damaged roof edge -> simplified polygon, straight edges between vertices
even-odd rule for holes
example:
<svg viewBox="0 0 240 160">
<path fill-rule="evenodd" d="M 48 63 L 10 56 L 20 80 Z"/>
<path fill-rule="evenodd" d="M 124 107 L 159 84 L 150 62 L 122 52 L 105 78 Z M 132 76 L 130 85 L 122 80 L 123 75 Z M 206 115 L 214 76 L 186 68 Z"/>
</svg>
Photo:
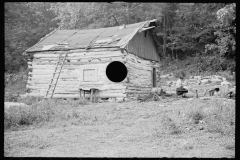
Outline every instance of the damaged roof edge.
<svg viewBox="0 0 240 160">
<path fill-rule="evenodd" d="M 22 55 L 26 55 L 26 52 L 28 52 L 28 50 L 32 49 L 34 47 L 44 40 L 45 39 L 58 30 L 58 28 L 55 29 L 51 32 L 40 39 L 39 42 L 38 42 L 34 45 L 23 52 Z"/>
<path fill-rule="evenodd" d="M 155 22 L 158 20 L 156 19 L 153 20 L 145 21 L 145 23 L 144 23 L 138 28 L 136 28 L 132 34 L 131 33 L 129 37 L 128 35 L 127 41 L 126 39 L 125 43 L 122 44 L 118 43 L 120 46 L 120 48 L 125 48 L 126 46 L 134 36 L 134 35 L 140 31 L 141 31 L 141 29 L 145 28 L 143 27 L 148 27 L 151 22 Z M 151 29 L 151 27 L 147 28 L 150 29 Z"/>
<path fill-rule="evenodd" d="M 25 52 L 24 51 L 25 55 L 28 55 L 25 53 L 31 54 L 39 52 L 54 51 L 70 51 L 82 49 L 86 50 L 85 48 L 87 47 L 78 47 L 76 48 L 75 46 L 74 48 L 70 48 L 62 49 L 63 48 L 59 49 L 54 49 L 50 50 L 52 49 L 48 50 L 39 50 L 33 51 Z M 105 46 L 103 47 L 95 47 L 87 49 L 88 50 L 86 51 L 93 49 L 93 50 L 96 49 L 112 48 L 115 48 L 120 50 L 121 48 L 118 46 Z"/>
</svg>

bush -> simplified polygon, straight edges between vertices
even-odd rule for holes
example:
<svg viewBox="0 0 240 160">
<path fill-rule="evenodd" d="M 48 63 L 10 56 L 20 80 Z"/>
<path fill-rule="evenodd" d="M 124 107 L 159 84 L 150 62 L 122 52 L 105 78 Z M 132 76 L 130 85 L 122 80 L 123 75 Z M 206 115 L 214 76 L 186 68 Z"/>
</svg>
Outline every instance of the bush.
<svg viewBox="0 0 240 160">
<path fill-rule="evenodd" d="M 167 59 L 160 63 L 162 63 L 161 69 L 162 73 L 162 74 L 175 73 L 173 74 L 177 75 L 182 72 L 184 72 L 186 73 L 186 77 L 200 75 L 204 76 L 216 74 L 216 72 L 229 71 L 233 72 L 234 70 L 235 72 L 235 60 L 233 59 L 228 59 L 217 56 L 200 56 L 196 57 L 189 57 L 183 60 L 171 60 L 171 61 Z"/>
<path fill-rule="evenodd" d="M 23 98 L 18 98 L 18 102 L 24 103 L 28 105 L 31 105 L 39 102 L 44 99 L 42 97 L 38 97 L 28 96 Z"/>
</svg>

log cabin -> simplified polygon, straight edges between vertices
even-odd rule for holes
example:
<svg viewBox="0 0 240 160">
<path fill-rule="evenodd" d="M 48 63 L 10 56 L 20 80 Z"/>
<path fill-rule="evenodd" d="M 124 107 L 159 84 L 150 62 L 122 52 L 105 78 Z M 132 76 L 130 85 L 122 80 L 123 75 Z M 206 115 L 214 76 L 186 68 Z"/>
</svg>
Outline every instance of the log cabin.
<svg viewBox="0 0 240 160">
<path fill-rule="evenodd" d="M 85 97 L 89 97 L 91 88 L 98 89 L 97 98 L 127 98 L 135 97 L 140 94 L 145 94 L 150 92 L 153 87 L 157 87 L 160 79 L 159 73 L 160 61 L 160 57 L 156 49 L 156 43 L 153 38 L 154 34 L 152 31 L 156 26 L 156 19 L 142 22 L 126 25 L 104 28 L 84 30 L 64 30 L 56 29 L 41 39 L 37 44 L 26 50 L 23 54 L 28 60 L 28 80 L 26 88 L 29 96 L 39 97 L 64 98 L 79 98 L 79 90 L 85 90 Z M 119 76 L 121 81 L 112 81 L 111 76 L 114 80 L 115 76 Z M 124 65 L 110 65 L 117 62 Z M 126 68 L 126 74 L 119 74 L 125 71 Z M 107 70 L 112 72 L 108 75 Z M 50 87 L 52 84 L 54 87 Z"/>
</svg>

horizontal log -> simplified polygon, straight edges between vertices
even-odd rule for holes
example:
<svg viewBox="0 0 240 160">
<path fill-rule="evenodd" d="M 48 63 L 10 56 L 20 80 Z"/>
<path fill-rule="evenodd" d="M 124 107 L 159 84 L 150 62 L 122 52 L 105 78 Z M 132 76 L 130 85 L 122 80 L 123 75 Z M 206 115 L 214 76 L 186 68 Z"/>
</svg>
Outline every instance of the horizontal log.
<svg viewBox="0 0 240 160">
<path fill-rule="evenodd" d="M 118 57 L 124 58 L 125 57 L 121 54 L 110 53 L 110 54 L 91 55 L 84 55 L 80 56 L 82 55 L 70 56 L 72 57 L 68 56 L 67 55 L 66 60 L 80 60 L 80 61 L 84 59 L 96 59 L 109 58 L 113 58 L 111 59 Z M 57 56 L 55 57 L 40 57 L 42 58 L 38 57 L 35 57 L 34 60 L 54 60 L 58 61 L 59 58 Z"/>
<path fill-rule="evenodd" d="M 114 61 L 122 61 L 120 62 L 125 63 L 124 59 L 120 58 L 116 58 L 114 59 L 106 58 L 108 59 L 103 59 L 100 61 L 89 61 L 91 62 L 87 61 L 83 62 L 79 61 L 78 63 L 78 61 L 72 62 L 73 61 L 65 63 L 64 62 L 64 66 L 67 65 L 75 65 L 79 66 L 80 65 L 85 65 L 90 63 L 95 64 L 108 63 Z M 35 65 L 56 65 L 57 61 L 50 61 L 52 62 L 46 61 L 35 61 L 33 62 L 28 62 L 28 66 Z"/>
<path fill-rule="evenodd" d="M 75 84 L 75 86 L 79 84 L 79 82 L 75 81 L 71 82 L 67 81 L 58 81 L 57 85 L 60 86 L 68 86 L 69 85 L 74 86 Z M 26 83 L 29 85 L 39 85 L 37 84 L 41 85 L 45 85 L 43 84 L 47 85 L 51 83 L 49 82 L 50 83 L 46 82 L 43 82 L 39 81 L 41 82 L 29 81 Z M 54 84 L 53 82 L 52 84 Z"/>
<path fill-rule="evenodd" d="M 151 68 L 152 68 L 152 65 L 150 64 L 138 63 L 131 61 L 127 60 L 127 64 L 128 63 L 135 66 L 145 66 Z"/>
<path fill-rule="evenodd" d="M 33 89 L 33 90 L 36 89 L 36 90 L 41 89 L 46 89 L 44 90 L 48 89 L 49 86 L 47 85 L 42 86 L 44 85 L 33 85 L 35 86 L 31 85 L 26 85 L 26 88 Z M 58 86 L 57 84 L 56 91 L 58 89 L 59 90 L 63 90 L 63 89 L 67 90 L 72 91 L 78 90 L 77 87 L 71 86 L 66 87 Z M 51 88 L 53 88 L 52 86 Z"/>
<path fill-rule="evenodd" d="M 120 85 L 114 85 L 110 84 L 112 85 L 90 85 L 76 86 L 78 87 L 74 86 L 70 86 L 66 87 L 57 85 L 56 88 L 56 90 L 61 90 L 66 89 L 64 90 L 74 91 L 79 89 L 77 88 L 98 88 L 100 90 L 113 90 L 122 89 L 126 89 L 126 86 Z M 48 85 L 26 85 L 26 88 L 33 89 L 41 89 L 46 90 L 48 87 Z"/>
<path fill-rule="evenodd" d="M 77 65 L 95 64 L 108 63 L 114 61 L 122 61 L 120 62 L 125 63 L 124 59 L 122 58 L 104 58 L 100 60 L 95 59 L 93 60 L 89 59 L 75 60 L 66 61 L 65 60 L 64 65 L 74 65 L 79 64 Z M 53 65 L 57 65 L 55 64 L 59 61 L 53 60 L 34 60 L 31 65 L 41 64 L 40 65 L 44 64 Z"/>
<path fill-rule="evenodd" d="M 57 77 L 56 75 L 54 78 L 53 77 L 50 73 L 49 75 L 43 75 L 41 76 L 37 75 L 33 75 L 33 76 L 28 78 L 29 82 L 34 82 L 32 83 L 36 82 L 45 83 L 50 83 L 52 78 L 54 79 L 53 80 L 54 83 L 56 81 Z M 58 81 L 65 81 L 63 82 L 69 81 L 69 83 L 73 82 L 76 81 L 74 82 L 79 82 L 79 78 L 81 77 L 71 77 L 63 75 L 61 76 L 60 74 Z M 109 82 L 107 81 L 109 81 L 106 76 L 107 75 L 100 75 L 97 77 L 97 81 Z M 96 82 L 95 80 L 94 82 Z"/>
<path fill-rule="evenodd" d="M 109 98 L 122 97 L 126 97 L 126 94 L 120 93 L 110 93 L 112 94 L 106 93 L 102 93 L 100 94 L 96 97 L 101 98 Z M 54 94 L 52 98 L 79 98 L 79 94 Z M 28 96 L 39 97 L 43 97 L 47 94 L 41 93 L 36 93 L 32 92 L 34 93 L 29 93 Z M 84 96 L 89 97 L 90 97 L 90 94 L 87 94 Z M 47 96 L 50 97 L 50 96 L 51 95 Z"/>
<path fill-rule="evenodd" d="M 131 91 L 127 90 L 126 93 L 130 93 L 141 94 L 146 94 L 151 92 L 149 91 Z"/>
<path fill-rule="evenodd" d="M 47 72 L 41 71 L 35 71 L 33 72 L 29 72 L 28 75 L 49 75 L 53 76 L 53 71 L 45 71 Z M 79 75 L 79 73 L 74 72 L 76 73 L 72 72 L 74 73 L 67 73 L 63 71 L 64 72 L 61 72 L 60 76 L 63 75 L 61 76 L 75 77 L 77 75 Z M 56 74 L 55 76 L 57 76 Z"/>
<path fill-rule="evenodd" d="M 137 78 L 144 79 L 148 79 L 146 80 L 151 79 L 152 75 L 151 77 L 151 73 L 147 72 L 149 73 L 135 73 L 137 72 L 133 73 L 129 71 L 128 73 L 128 77 Z"/>
<path fill-rule="evenodd" d="M 146 87 L 150 87 L 148 88 L 152 87 L 152 84 L 150 83 L 135 83 L 137 82 L 133 83 L 132 81 L 130 81 L 132 85 L 133 84 L 140 86 L 139 85 Z"/>
<path fill-rule="evenodd" d="M 70 93 L 79 93 L 79 91 L 75 89 L 75 90 L 56 89 L 55 90 L 54 92 L 57 93 L 63 93 L 61 94 Z M 112 89 L 110 90 L 101 90 L 98 92 L 102 93 L 100 92 L 111 93 L 125 93 L 125 90 L 123 89 Z M 45 87 L 45 89 L 32 89 L 31 92 L 41 92 L 46 93 L 48 91 Z M 53 89 L 52 89 L 48 92 L 52 93 Z M 90 91 L 90 87 L 89 89 L 85 89 L 88 91 Z"/>
<path fill-rule="evenodd" d="M 152 67 L 152 65 L 147 63 L 148 64 L 144 63 L 140 63 L 136 60 L 137 61 L 128 60 L 130 59 L 126 58 L 127 63 L 137 66 L 140 65 L 148 67 Z"/>
<path fill-rule="evenodd" d="M 28 80 L 35 82 L 33 81 L 39 81 L 37 80 L 44 81 L 50 81 L 52 78 L 52 76 L 48 75 L 50 76 L 43 76 L 45 75 L 41 76 L 38 77 L 34 75 L 34 77 L 30 77 L 29 75 Z M 59 77 L 59 81 L 71 81 L 69 82 L 74 81 L 79 81 L 79 77 L 62 77 L 64 76 L 60 77 L 61 75 Z M 52 79 L 56 80 L 58 78 L 56 76 Z"/>
<path fill-rule="evenodd" d="M 32 65 L 27 68 L 31 69 L 55 69 L 56 65 Z M 65 69 L 72 70 L 79 69 L 80 66 L 72 65 L 63 65 L 64 70 Z"/>
<path fill-rule="evenodd" d="M 152 89 L 152 87 L 143 88 L 133 87 L 127 87 L 128 90 L 143 90 L 141 91 L 145 90 L 143 91 L 148 91 Z"/>
<path fill-rule="evenodd" d="M 152 71 L 152 68 L 150 67 L 145 66 L 141 65 L 133 65 L 128 63 L 124 64 L 126 65 L 126 67 L 132 70 L 138 71 L 136 70 L 148 71 Z"/>
<path fill-rule="evenodd" d="M 151 88 L 153 87 L 149 87 L 137 85 L 129 83 L 128 85 L 127 83 L 127 87 L 129 88 L 133 87 L 131 88 Z"/>
<path fill-rule="evenodd" d="M 52 50 L 48 51 L 44 51 L 38 52 L 37 53 L 48 54 L 47 53 L 59 54 L 63 53 L 61 54 L 70 53 L 78 53 L 87 52 L 85 53 L 92 52 L 96 52 L 111 51 L 120 51 L 120 49 L 118 48 L 90 48 L 92 49 L 88 49 L 86 52 L 86 49 L 72 49 L 68 51 L 50 51 Z M 28 52 L 25 54 L 29 55 L 33 55 L 36 54 L 36 52 Z"/>
<path fill-rule="evenodd" d="M 104 55 L 108 57 L 109 56 L 123 56 L 123 54 L 121 52 L 117 51 L 104 51 L 100 52 L 86 52 L 72 53 L 68 53 L 67 58 L 84 57 L 91 57 L 100 56 L 104 56 Z M 37 53 L 32 56 L 35 58 L 58 58 L 60 54 L 46 53 Z M 63 57 L 62 55 L 61 57 Z"/>
<path fill-rule="evenodd" d="M 151 65 L 152 64 L 151 61 L 142 59 L 137 56 L 136 56 L 132 54 L 129 54 L 126 56 L 128 61 L 131 61 L 135 63 L 141 63 L 147 65 Z"/>
<path fill-rule="evenodd" d="M 73 86 L 77 87 L 78 85 L 85 86 L 93 85 L 100 86 L 120 86 L 121 84 L 126 85 L 126 80 L 123 81 L 118 83 L 112 82 L 108 80 L 109 81 L 104 81 L 88 82 L 78 82 L 72 81 L 74 82 L 70 81 L 59 81 L 57 84 L 57 86 L 62 86 L 64 87 Z M 29 81 L 26 83 L 30 86 L 40 85 L 45 86 L 43 85 L 48 86 L 49 83 L 45 82 L 37 82 L 33 81 Z"/>
</svg>

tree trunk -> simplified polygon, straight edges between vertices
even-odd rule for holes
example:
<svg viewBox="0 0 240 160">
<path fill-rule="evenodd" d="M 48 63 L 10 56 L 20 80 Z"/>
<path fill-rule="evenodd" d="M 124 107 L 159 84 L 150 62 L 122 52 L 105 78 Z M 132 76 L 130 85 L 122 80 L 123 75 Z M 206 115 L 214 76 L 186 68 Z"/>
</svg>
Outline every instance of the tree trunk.
<svg viewBox="0 0 240 160">
<path fill-rule="evenodd" d="M 164 19 L 163 23 L 164 21 L 163 25 L 164 31 L 163 44 L 163 57 L 166 57 L 166 18 L 164 15 L 163 19 L 164 17 Z"/>
<path fill-rule="evenodd" d="M 169 25 L 170 34 L 171 40 L 171 45 L 172 55 L 172 59 L 174 59 L 173 45 L 172 32 L 172 30 Z"/>
</svg>

